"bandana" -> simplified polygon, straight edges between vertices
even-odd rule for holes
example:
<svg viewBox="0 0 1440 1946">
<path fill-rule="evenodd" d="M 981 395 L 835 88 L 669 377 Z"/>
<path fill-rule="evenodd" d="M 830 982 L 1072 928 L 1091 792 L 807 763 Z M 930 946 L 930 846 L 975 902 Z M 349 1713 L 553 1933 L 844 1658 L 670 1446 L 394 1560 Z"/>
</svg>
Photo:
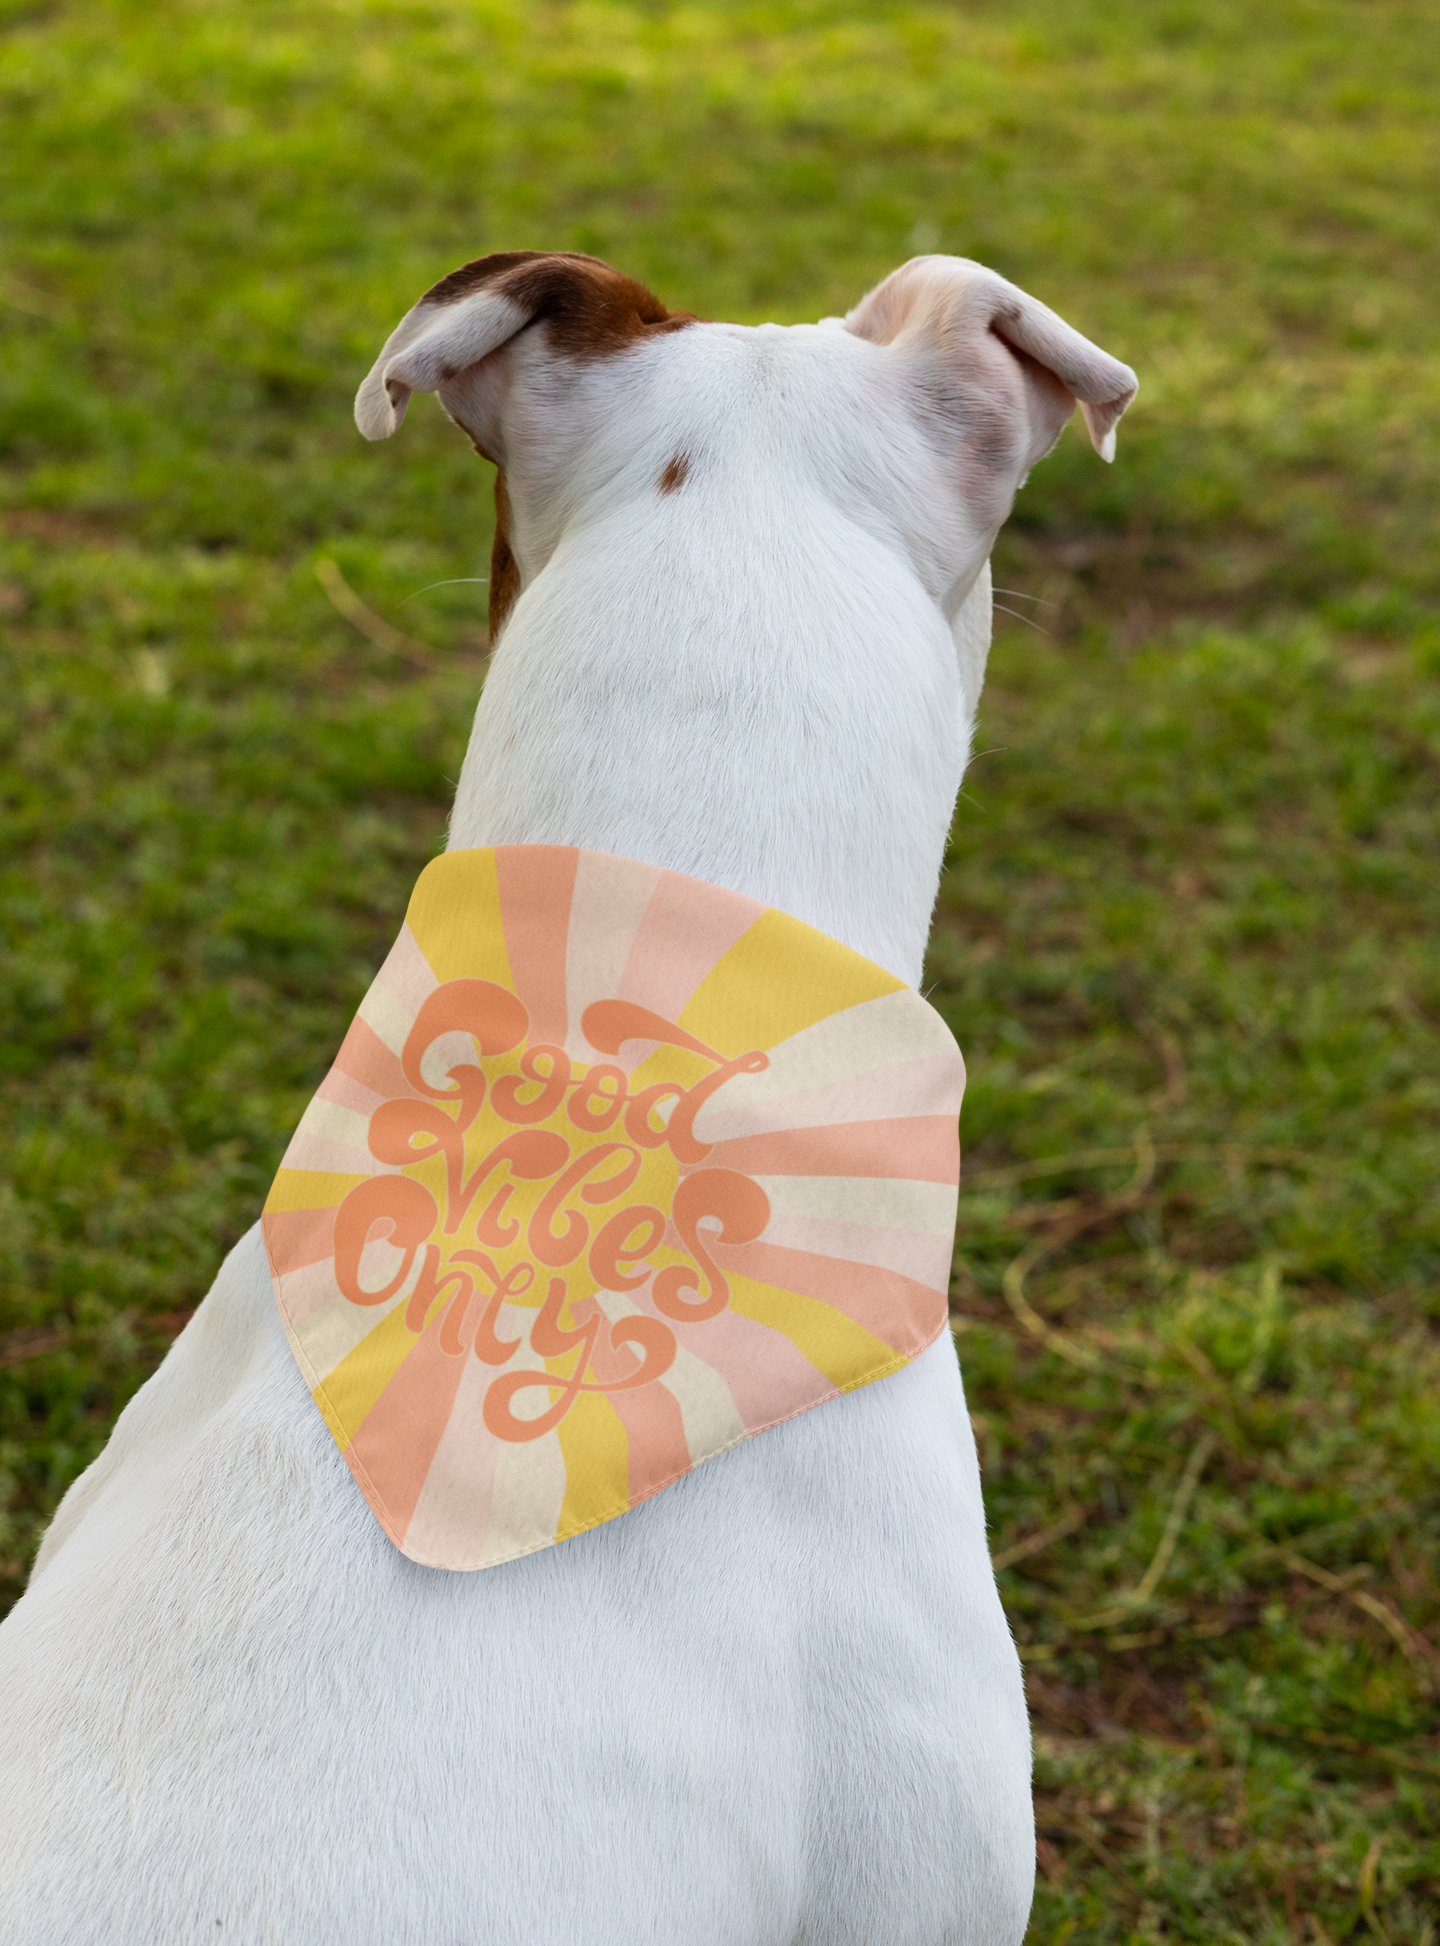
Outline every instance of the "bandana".
<svg viewBox="0 0 1440 1946">
<path fill-rule="evenodd" d="M 946 1026 L 912 988 L 828 936 L 756 901 L 664 869 L 573 847 L 523 846 L 447 853 L 421 873 L 402 930 L 290 1144 L 263 1211 L 263 1231 L 281 1317 L 298 1366 L 351 1471 L 390 1540 L 415 1562 L 475 1570 L 548 1546 L 624 1513 L 709 1458 L 801 1412 L 900 1369 L 937 1338 L 945 1323 L 958 1177 L 963 1060 Z"/>
</svg>

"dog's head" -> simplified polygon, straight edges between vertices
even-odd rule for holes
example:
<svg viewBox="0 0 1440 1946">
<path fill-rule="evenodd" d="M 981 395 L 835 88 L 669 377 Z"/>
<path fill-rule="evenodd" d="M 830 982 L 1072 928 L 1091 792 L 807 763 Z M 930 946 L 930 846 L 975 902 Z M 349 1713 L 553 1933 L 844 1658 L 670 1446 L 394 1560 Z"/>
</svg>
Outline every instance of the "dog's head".
<svg viewBox="0 0 1440 1946">
<path fill-rule="evenodd" d="M 785 328 L 701 324 L 595 258 L 567 253 L 510 252 L 483 258 L 452 272 L 423 296 L 391 335 L 356 396 L 355 419 L 366 439 L 388 438 L 402 423 L 411 393 L 430 390 L 499 472 L 490 600 L 492 639 L 519 592 L 537 576 L 571 525 L 634 503 L 706 494 L 728 496 L 726 518 L 739 523 L 741 499 L 773 523 L 814 494 L 829 500 L 846 519 L 903 549 L 930 594 L 951 619 L 975 583 L 1018 487 L 1079 405 L 1097 453 L 1113 458 L 1116 425 L 1137 391 L 1135 375 L 1013 284 L 969 260 L 930 255 L 905 263 L 841 319 Z"/>
</svg>

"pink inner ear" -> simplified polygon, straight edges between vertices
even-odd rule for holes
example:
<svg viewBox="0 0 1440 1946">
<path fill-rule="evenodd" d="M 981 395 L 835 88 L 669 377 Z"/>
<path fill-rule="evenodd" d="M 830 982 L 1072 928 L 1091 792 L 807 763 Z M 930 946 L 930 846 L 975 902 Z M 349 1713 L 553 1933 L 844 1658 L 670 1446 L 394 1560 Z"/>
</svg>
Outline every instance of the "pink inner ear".
<svg viewBox="0 0 1440 1946">
<path fill-rule="evenodd" d="M 1094 450 L 1107 463 L 1112 463 L 1116 453 L 1116 429 L 1119 420 L 1129 405 L 1131 396 L 1099 404 L 1081 401 L 1080 407 Z"/>
</svg>

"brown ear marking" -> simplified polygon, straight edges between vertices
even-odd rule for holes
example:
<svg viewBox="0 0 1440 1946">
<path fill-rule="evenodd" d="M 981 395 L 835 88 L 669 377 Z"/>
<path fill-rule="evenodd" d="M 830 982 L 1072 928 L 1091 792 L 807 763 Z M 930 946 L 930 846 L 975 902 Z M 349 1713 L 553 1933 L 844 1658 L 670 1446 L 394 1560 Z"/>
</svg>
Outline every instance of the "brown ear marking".
<svg viewBox="0 0 1440 1946">
<path fill-rule="evenodd" d="M 488 603 L 489 647 L 495 648 L 502 627 L 520 591 L 520 574 L 509 541 L 509 501 L 503 470 L 497 470 L 495 478 L 495 528 L 492 548 Z"/>
<path fill-rule="evenodd" d="M 494 254 L 468 263 L 442 278 L 420 300 L 423 305 L 444 306 L 458 302 L 482 288 L 499 292 L 529 314 L 532 323 L 546 322 L 555 348 L 578 360 L 602 357 L 627 349 L 639 340 L 681 329 L 697 320 L 692 313 L 670 310 L 642 285 L 594 257 L 578 253 L 519 251 Z"/>
<path fill-rule="evenodd" d="M 675 454 L 666 465 L 656 483 L 661 494 L 668 495 L 678 490 L 687 479 L 690 468 L 690 458 L 684 451 Z"/>
</svg>

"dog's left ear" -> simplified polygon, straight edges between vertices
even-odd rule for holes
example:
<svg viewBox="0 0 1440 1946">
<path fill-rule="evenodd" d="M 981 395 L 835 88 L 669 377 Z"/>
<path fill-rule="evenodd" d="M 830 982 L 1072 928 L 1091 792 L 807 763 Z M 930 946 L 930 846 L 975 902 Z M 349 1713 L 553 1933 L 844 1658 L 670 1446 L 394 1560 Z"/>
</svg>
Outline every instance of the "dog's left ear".
<svg viewBox="0 0 1440 1946">
<path fill-rule="evenodd" d="M 1014 428 L 1024 446 L 1018 457 L 1026 470 L 1051 449 L 1078 402 L 1096 452 L 1109 463 L 1115 455 L 1115 427 L 1139 389 L 1135 373 L 1076 332 L 1048 307 L 977 262 L 953 257 L 930 256 L 911 259 L 871 292 L 844 318 L 845 329 L 909 358 L 931 399 L 952 398 L 957 417 L 973 430 L 984 416 L 983 390 L 1021 406 L 1024 423 Z"/>
<path fill-rule="evenodd" d="M 470 422 L 486 418 L 483 382 L 476 388 L 477 368 L 529 326 L 546 324 L 553 350 L 579 363 L 622 352 L 648 337 L 694 323 L 692 314 L 671 311 L 643 286 L 598 259 L 577 253 L 516 251 L 480 258 L 450 273 L 426 293 L 391 334 L 356 396 L 355 419 L 360 432 L 371 441 L 390 437 L 403 422 L 411 393 L 433 391 L 475 438 L 488 429 Z"/>
</svg>

